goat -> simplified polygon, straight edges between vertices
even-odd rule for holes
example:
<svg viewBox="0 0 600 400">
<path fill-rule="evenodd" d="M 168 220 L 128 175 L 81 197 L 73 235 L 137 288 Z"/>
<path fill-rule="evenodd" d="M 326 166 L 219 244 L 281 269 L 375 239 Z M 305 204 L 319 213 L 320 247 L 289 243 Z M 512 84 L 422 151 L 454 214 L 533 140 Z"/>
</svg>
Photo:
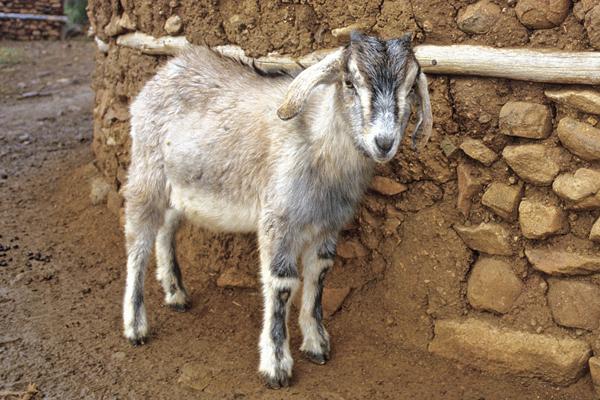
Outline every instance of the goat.
<svg viewBox="0 0 600 400">
<path fill-rule="evenodd" d="M 123 314 L 125 335 L 134 345 L 143 344 L 149 334 L 143 294 L 145 272 L 154 243 L 156 248 L 157 276 L 165 292 L 165 304 L 184 311 L 190 304 L 175 255 L 174 235 L 183 216 L 202 227 L 225 232 L 257 232 L 264 308 L 263 326 L 259 341 L 260 355 L 259 371 L 270 388 L 286 387 L 290 383 L 293 362 L 290 351 L 287 324 L 290 300 L 300 283 L 298 264 L 301 258 L 303 266 L 303 296 L 299 319 L 303 340 L 300 350 L 313 362 L 323 365 L 330 358 L 330 338 L 323 324 L 321 301 L 324 278 L 334 259 L 338 233 L 351 218 L 370 181 L 375 164 L 389 161 L 397 152 L 414 104 L 419 116 L 413 137 L 413 147 L 420 136 L 426 142 L 432 130 L 432 118 L 426 78 L 412 52 L 410 35 L 386 41 L 355 32 L 347 46 L 338 49 L 294 78 L 285 74 L 270 74 L 244 62 L 220 55 L 205 47 L 191 48 L 165 64 L 145 86 L 131 105 L 131 163 L 124 191 L 126 224 L 127 275 Z"/>
</svg>

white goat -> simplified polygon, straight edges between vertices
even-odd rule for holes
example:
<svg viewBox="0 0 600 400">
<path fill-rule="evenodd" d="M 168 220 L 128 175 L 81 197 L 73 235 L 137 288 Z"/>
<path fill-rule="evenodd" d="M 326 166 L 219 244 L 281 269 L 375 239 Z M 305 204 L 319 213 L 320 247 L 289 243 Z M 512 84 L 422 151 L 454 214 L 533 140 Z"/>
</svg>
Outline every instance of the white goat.
<svg viewBox="0 0 600 400">
<path fill-rule="evenodd" d="M 174 238 L 181 216 L 209 229 L 230 232 L 258 232 L 264 303 L 264 320 L 260 343 L 260 372 L 270 387 L 277 388 L 289 385 L 293 362 L 289 347 L 287 321 L 290 299 L 299 285 L 298 260 L 302 259 L 304 284 L 300 320 L 303 339 L 301 350 L 313 362 L 324 364 L 330 357 L 330 339 L 322 320 L 321 296 L 326 272 L 333 263 L 338 232 L 352 216 L 371 178 L 374 162 L 388 162 L 396 153 L 409 119 L 413 101 L 418 100 L 419 119 L 413 137 L 413 145 L 419 130 L 426 141 L 431 131 L 432 119 L 426 78 L 412 53 L 409 35 L 387 41 L 353 32 L 349 45 L 336 51 L 302 72 L 294 79 L 284 74 L 274 76 L 242 62 L 219 55 L 204 47 L 190 49 L 167 63 L 145 86 L 131 106 L 131 165 L 124 193 L 126 201 L 127 282 L 124 300 L 124 334 L 134 344 L 143 344 L 149 332 L 143 296 L 145 271 L 153 247 L 156 243 L 157 277 L 164 289 L 166 304 L 180 310 L 187 309 L 189 301 L 175 257 Z"/>
</svg>

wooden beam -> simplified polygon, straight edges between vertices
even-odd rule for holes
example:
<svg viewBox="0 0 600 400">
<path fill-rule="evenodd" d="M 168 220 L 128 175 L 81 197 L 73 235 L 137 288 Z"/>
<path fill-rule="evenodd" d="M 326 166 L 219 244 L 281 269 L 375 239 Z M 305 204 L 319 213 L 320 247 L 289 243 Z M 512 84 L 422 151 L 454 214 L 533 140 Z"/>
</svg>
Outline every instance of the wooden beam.
<svg viewBox="0 0 600 400">
<path fill-rule="evenodd" d="M 34 20 L 55 21 L 64 22 L 64 23 L 68 22 L 68 17 L 63 15 L 49 15 L 39 14 L 17 13 L 10 13 L 0 12 L 0 19 L 9 19 L 30 20 Z"/>
<path fill-rule="evenodd" d="M 596 85 L 600 84 L 600 52 L 573 52 L 554 50 L 518 48 L 494 48 L 485 46 L 463 45 L 451 45 L 447 46 L 431 45 L 420 45 L 415 47 L 415 54 L 424 71 L 433 74 L 470 75 L 549 83 L 578 84 Z"/>
<path fill-rule="evenodd" d="M 467 75 L 550 83 L 573 84 L 600 85 L 600 52 L 573 52 L 554 50 L 519 48 L 498 48 L 470 45 L 419 45 L 414 48 L 417 59 L 427 74 Z M 117 41 L 118 45 L 139 49 L 144 53 L 158 55 L 173 55 L 190 44 L 184 36 L 174 37 L 168 36 L 157 38 L 138 32 L 118 36 Z M 275 69 L 283 69 L 293 74 L 319 61 L 319 60 L 335 49 L 318 51 L 299 58 L 294 58 L 286 56 L 272 55 L 255 59 L 256 65 L 266 70 Z M 231 55 L 242 58 L 248 58 L 240 47 L 229 45 L 225 46 L 218 46 L 214 49 L 226 55 Z"/>
<path fill-rule="evenodd" d="M 137 49 L 146 54 L 157 55 L 174 55 L 186 47 L 190 44 L 185 36 L 165 36 L 157 38 L 140 32 L 136 32 L 117 36 L 117 44 L 121 46 Z"/>
</svg>

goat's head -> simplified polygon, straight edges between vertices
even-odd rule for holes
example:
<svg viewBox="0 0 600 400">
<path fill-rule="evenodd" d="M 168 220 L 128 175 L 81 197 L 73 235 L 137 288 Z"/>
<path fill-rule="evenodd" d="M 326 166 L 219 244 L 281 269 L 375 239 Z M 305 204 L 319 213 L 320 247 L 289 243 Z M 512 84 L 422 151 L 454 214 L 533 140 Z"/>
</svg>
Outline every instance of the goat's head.
<svg viewBox="0 0 600 400">
<path fill-rule="evenodd" d="M 427 80 L 418 63 L 411 48 L 411 35 L 407 34 L 399 38 L 385 41 L 353 31 L 350 43 L 327 56 L 319 62 L 300 73 L 290 85 L 284 101 L 278 110 L 278 116 L 285 120 L 295 117 L 299 113 L 314 87 L 321 83 L 333 83 L 338 85 L 338 95 L 341 100 L 343 110 L 349 121 L 356 145 L 370 157 L 379 163 L 389 161 L 396 153 L 409 120 L 412 105 L 417 106 L 417 122 L 412 137 L 413 149 L 418 141 L 423 144 L 428 141 L 432 128 L 432 119 Z"/>
</svg>

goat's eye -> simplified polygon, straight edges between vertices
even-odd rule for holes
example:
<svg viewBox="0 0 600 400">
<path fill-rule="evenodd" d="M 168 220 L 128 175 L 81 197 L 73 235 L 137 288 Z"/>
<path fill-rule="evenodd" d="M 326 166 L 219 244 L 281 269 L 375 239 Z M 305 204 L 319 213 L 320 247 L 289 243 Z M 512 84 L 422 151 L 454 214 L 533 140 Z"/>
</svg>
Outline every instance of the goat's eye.
<svg viewBox="0 0 600 400">
<path fill-rule="evenodd" d="M 344 85 L 345 83 L 346 88 L 353 90 L 355 90 L 355 87 L 353 83 L 349 80 L 345 80 Z"/>
</svg>

